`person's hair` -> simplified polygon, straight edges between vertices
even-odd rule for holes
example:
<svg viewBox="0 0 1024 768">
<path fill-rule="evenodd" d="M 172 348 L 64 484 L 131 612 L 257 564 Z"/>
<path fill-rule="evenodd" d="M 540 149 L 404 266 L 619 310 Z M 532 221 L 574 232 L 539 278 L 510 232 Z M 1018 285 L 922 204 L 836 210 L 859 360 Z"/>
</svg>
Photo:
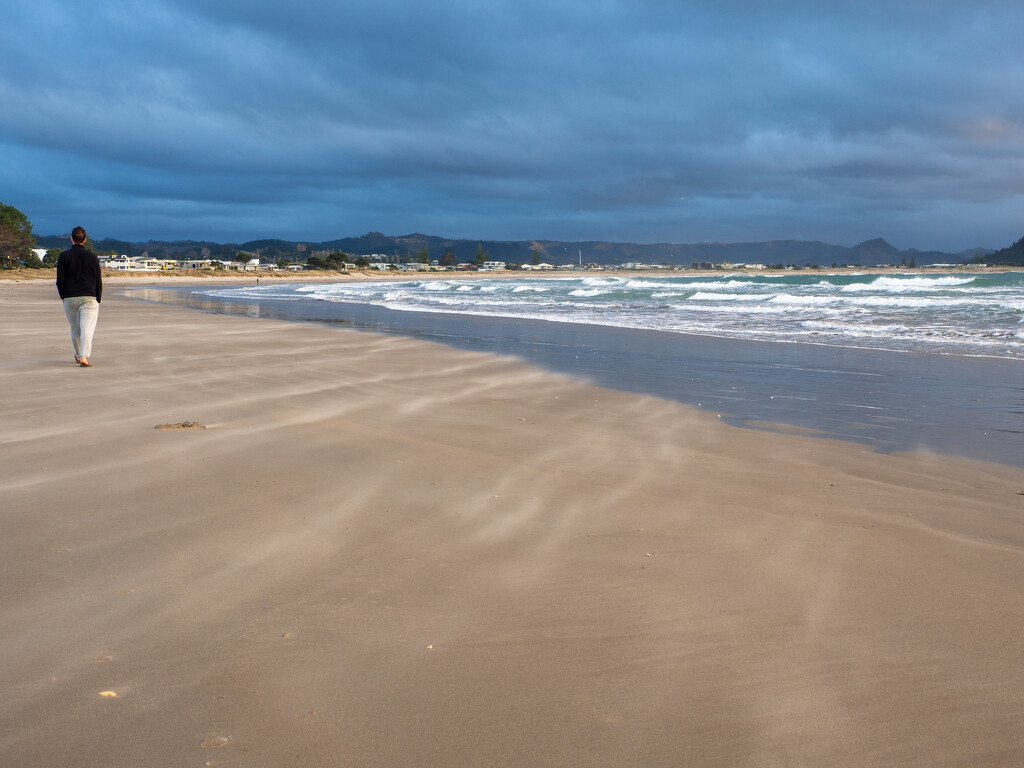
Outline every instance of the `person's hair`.
<svg viewBox="0 0 1024 768">
<path fill-rule="evenodd" d="M 84 244 L 88 238 L 86 230 L 80 226 L 76 226 L 72 231 L 71 235 L 73 243 Z"/>
</svg>

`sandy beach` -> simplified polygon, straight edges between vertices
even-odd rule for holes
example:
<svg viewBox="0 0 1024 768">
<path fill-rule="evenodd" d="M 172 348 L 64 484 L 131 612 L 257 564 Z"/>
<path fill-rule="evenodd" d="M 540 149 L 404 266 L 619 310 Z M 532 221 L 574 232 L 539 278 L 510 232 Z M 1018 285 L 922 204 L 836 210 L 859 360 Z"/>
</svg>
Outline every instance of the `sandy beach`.
<svg viewBox="0 0 1024 768">
<path fill-rule="evenodd" d="M 0 372 L 4 394 L 0 440 L 0 680 L 0 763 L 13 766 L 626 766 L 1010 766 L 1024 764 L 1024 469 L 918 453 L 880 455 L 856 444 L 735 427 L 676 402 L 598 388 L 509 359 L 408 338 L 153 305 L 105 292 L 90 370 L 74 365 L 67 325 L 52 284 L 0 284 Z M 156 429 L 190 422 L 204 428 Z"/>
</svg>

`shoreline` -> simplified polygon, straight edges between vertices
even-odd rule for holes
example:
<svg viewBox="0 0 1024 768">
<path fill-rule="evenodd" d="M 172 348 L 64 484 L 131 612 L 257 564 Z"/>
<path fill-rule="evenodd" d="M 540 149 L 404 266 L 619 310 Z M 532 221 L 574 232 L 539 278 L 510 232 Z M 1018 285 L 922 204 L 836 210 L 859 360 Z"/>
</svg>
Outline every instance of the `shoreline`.
<svg viewBox="0 0 1024 768">
<path fill-rule="evenodd" d="M 0 707 L 0 751 L 11 764 L 80 766 L 205 764 L 610 766 L 695 764 L 716 767 L 812 764 L 854 768 L 868 764 L 1006 766 L 1024 761 L 1022 637 L 1024 470 L 927 454 L 880 455 L 855 444 L 731 427 L 711 415 L 667 400 L 602 389 L 507 358 L 445 347 L 418 339 L 191 311 L 111 296 L 103 301 L 92 369 L 73 366 L 65 318 L 50 286 L 0 285 L 0 370 L 6 393 L 0 551 L 0 654 L 8 683 Z M 199 420 L 207 429 L 159 430 L 156 425 Z"/>
<path fill-rule="evenodd" d="M 829 268 L 782 270 L 759 270 L 740 268 L 727 270 L 673 269 L 621 270 L 610 269 L 577 271 L 555 270 L 540 272 L 516 270 L 490 271 L 445 271 L 399 272 L 372 270 L 345 272 L 312 270 L 299 272 L 175 270 L 136 272 L 104 269 L 103 277 L 104 283 L 139 284 L 147 281 L 207 284 L 262 279 L 270 281 L 327 282 L 378 280 L 465 279 L 479 279 L 563 276 L 568 275 L 651 277 L 660 276 L 695 276 L 704 277 L 735 273 L 753 276 L 796 274 L 842 274 L 883 275 L 890 274 L 951 275 L 973 272 L 992 274 L 1024 271 L 1024 266 L 983 266 L 965 265 L 961 267 L 883 267 Z M 30 269 L 0 270 L 0 284 L 55 282 L 56 276 L 55 268 Z"/>
<path fill-rule="evenodd" d="M 333 302 L 211 297 L 186 292 L 201 283 L 166 287 L 131 287 L 122 291 L 133 298 L 185 306 L 199 311 L 303 322 L 432 340 L 457 348 L 508 356 L 598 385 L 628 392 L 663 397 L 713 413 L 732 425 L 764 429 L 768 423 L 868 445 L 883 453 L 920 450 L 1024 466 L 1017 444 L 1022 432 L 1013 426 L 1019 407 L 1018 388 L 1024 385 L 1024 362 L 1014 359 L 960 356 L 781 341 L 760 341 L 586 324 L 478 315 L 399 311 L 369 305 Z"/>
</svg>

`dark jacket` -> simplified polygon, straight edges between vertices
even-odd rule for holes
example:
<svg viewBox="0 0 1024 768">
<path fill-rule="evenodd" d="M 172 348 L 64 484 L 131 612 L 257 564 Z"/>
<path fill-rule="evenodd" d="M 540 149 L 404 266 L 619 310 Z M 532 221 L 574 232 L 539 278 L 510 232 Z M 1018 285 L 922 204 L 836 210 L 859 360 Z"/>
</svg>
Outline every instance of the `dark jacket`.
<svg viewBox="0 0 1024 768">
<path fill-rule="evenodd" d="M 61 299 L 86 296 L 94 296 L 98 302 L 102 300 L 102 282 L 99 261 L 97 256 L 80 244 L 74 244 L 71 249 L 64 251 L 58 258 L 56 268 L 56 285 Z"/>
</svg>

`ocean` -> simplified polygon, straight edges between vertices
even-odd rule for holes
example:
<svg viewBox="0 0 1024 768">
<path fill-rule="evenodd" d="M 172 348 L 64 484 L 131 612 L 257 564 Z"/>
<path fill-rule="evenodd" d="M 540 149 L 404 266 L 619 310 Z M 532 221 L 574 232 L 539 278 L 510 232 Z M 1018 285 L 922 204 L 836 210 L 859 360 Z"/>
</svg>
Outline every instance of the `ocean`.
<svg viewBox="0 0 1024 768">
<path fill-rule="evenodd" d="M 798 274 L 634 277 L 612 276 L 505 277 L 492 279 L 431 279 L 396 282 L 368 282 L 309 285 L 274 285 L 240 288 L 210 288 L 205 295 L 236 299 L 253 298 L 369 304 L 399 311 L 432 312 L 577 323 L 769 342 L 800 342 L 864 348 L 1024 359 L 1024 272 L 915 274 Z"/>
<path fill-rule="evenodd" d="M 605 387 L 672 399 L 715 414 L 731 425 L 784 431 L 795 426 L 817 436 L 859 442 L 879 451 L 924 450 L 1024 467 L 1024 272 L 931 274 L 842 274 L 605 275 L 599 274 L 410 279 L 328 283 L 265 282 L 259 285 L 203 284 L 177 288 L 126 287 L 126 295 L 213 312 L 323 324 L 363 331 L 406 335 L 482 352 L 510 356 Z"/>
</svg>

